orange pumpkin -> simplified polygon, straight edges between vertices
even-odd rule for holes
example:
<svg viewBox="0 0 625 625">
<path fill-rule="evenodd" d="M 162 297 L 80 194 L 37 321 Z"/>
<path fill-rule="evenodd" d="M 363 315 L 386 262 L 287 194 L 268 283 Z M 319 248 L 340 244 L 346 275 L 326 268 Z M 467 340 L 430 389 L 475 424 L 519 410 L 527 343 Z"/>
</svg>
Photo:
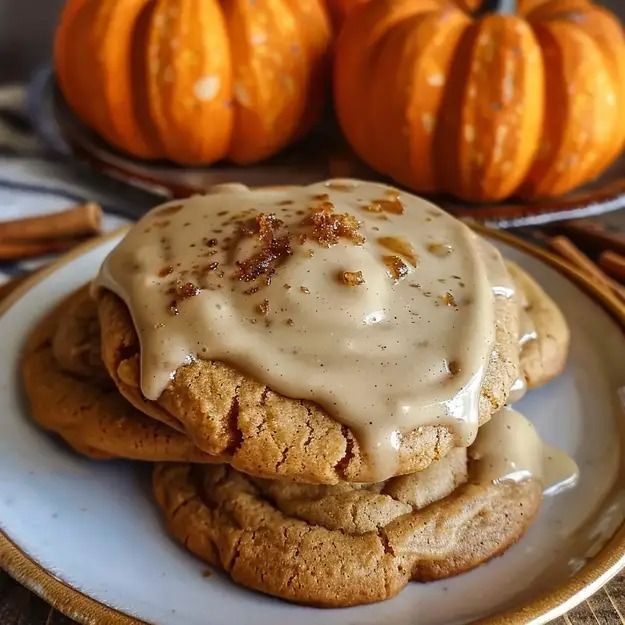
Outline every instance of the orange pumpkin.
<svg viewBox="0 0 625 625">
<path fill-rule="evenodd" d="M 335 104 L 342 129 L 356 152 L 371 166 L 419 192 L 446 192 L 471 201 L 498 200 L 513 194 L 530 197 L 560 195 L 595 177 L 619 154 L 625 141 L 625 38 L 621 27 L 614 15 L 587 0 L 525 0 L 521 14 L 489 12 L 474 18 L 443 0 L 370 0 L 363 8 L 348 15 L 337 43 L 335 66 Z"/>
<path fill-rule="evenodd" d="M 133 155 L 146 158 L 165 158 L 179 163 L 206 164 L 225 158 L 245 164 L 268 157 L 303 134 L 320 114 L 323 104 L 324 73 L 330 42 L 330 27 L 323 0 L 266 0 L 255 2 L 247 0 L 69 0 L 62 14 L 55 39 L 55 62 L 58 82 L 66 100 L 82 121 L 114 146 Z"/>
</svg>

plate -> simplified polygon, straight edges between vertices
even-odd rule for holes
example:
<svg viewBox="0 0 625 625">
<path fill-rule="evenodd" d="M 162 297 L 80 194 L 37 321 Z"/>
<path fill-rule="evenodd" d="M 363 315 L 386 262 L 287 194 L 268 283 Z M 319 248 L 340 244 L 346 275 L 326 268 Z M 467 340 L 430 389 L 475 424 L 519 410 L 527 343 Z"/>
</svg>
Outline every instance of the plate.
<svg viewBox="0 0 625 625">
<path fill-rule="evenodd" d="M 306 140 L 259 164 L 242 167 L 220 162 L 210 167 L 182 167 L 163 161 L 144 161 L 127 156 L 110 147 L 80 122 L 66 104 L 56 87 L 51 70 L 47 69 L 38 74 L 31 87 L 31 116 L 42 137 L 56 149 L 66 151 L 87 162 L 95 169 L 115 178 L 165 197 L 183 197 L 205 190 L 215 184 L 236 181 L 252 186 L 269 186 L 289 180 L 294 184 L 306 184 L 333 177 L 351 177 L 390 182 L 358 159 L 346 144 L 336 123 L 329 117 L 322 121 Z M 472 205 L 453 198 L 439 196 L 431 199 L 459 217 L 468 217 L 487 225 L 505 228 L 538 225 L 566 219 L 594 216 L 625 207 L 625 154 L 597 179 L 564 196 L 528 202 L 513 199 L 491 204 Z"/>
<path fill-rule="evenodd" d="M 623 389 L 625 385 L 625 309 L 615 300 L 601 292 L 575 270 L 547 254 L 506 234 L 488 234 L 503 253 L 527 269 L 551 294 L 564 311 L 572 330 L 571 358 L 564 374 L 546 387 L 529 393 L 518 406 L 535 424 L 545 440 L 573 455 L 582 470 L 577 488 L 545 501 L 537 520 L 526 535 L 504 555 L 475 570 L 452 579 L 426 584 L 412 583 L 394 599 L 379 604 L 339 610 L 324 610 L 297 606 L 238 587 L 217 571 L 205 578 L 206 566 L 178 547 L 165 534 L 149 490 L 149 467 L 123 462 L 95 462 L 82 459 L 30 423 L 17 372 L 19 352 L 29 331 L 48 308 L 95 273 L 104 256 L 121 237 L 121 232 L 87 244 L 35 278 L 7 303 L 0 321 L 3 350 L 0 371 L 0 565 L 63 612 L 84 623 L 180 625 L 227 625 L 253 622 L 257 625 L 378 625 L 439 625 L 483 620 L 490 623 L 542 623 L 566 611 L 595 591 L 625 564 L 625 482 L 622 478 Z"/>
</svg>

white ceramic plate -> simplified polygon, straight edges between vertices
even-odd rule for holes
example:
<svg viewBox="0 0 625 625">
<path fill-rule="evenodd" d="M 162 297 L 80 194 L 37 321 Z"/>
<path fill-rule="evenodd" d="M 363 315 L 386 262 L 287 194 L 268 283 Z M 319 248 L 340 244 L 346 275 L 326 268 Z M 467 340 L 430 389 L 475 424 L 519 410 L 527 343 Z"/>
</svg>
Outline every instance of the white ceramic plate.
<svg viewBox="0 0 625 625">
<path fill-rule="evenodd" d="M 122 462 L 98 463 L 82 459 L 30 424 L 17 370 L 20 350 L 31 327 L 50 306 L 91 277 L 117 240 L 116 236 L 99 242 L 61 265 L 30 287 L 1 317 L 2 357 L 0 364 L 0 531 L 0 562 L 23 582 L 63 610 L 84 622 L 131 623 L 136 619 L 160 625 L 241 625 L 252 622 L 256 625 L 372 625 L 380 623 L 423 625 L 462 623 L 493 615 L 501 622 L 544 622 L 582 600 L 617 570 L 625 555 L 625 530 L 613 537 L 625 517 L 625 486 L 618 480 L 621 469 L 621 427 L 624 421 L 619 389 L 625 387 L 625 338 L 621 327 L 599 302 L 599 294 L 588 294 L 565 275 L 510 239 L 496 242 L 506 256 L 516 261 L 537 278 L 564 310 L 572 331 L 572 350 L 566 373 L 546 387 L 529 393 L 517 407 L 534 421 L 543 438 L 574 456 L 582 472 L 576 489 L 545 501 L 538 519 L 524 538 L 502 557 L 457 578 L 429 584 L 411 584 L 392 601 L 337 611 L 300 607 L 239 588 L 218 572 L 207 578 L 202 575 L 207 567 L 179 548 L 165 534 L 149 491 L 149 468 Z M 617 305 L 612 302 L 612 313 L 618 315 Z"/>
</svg>

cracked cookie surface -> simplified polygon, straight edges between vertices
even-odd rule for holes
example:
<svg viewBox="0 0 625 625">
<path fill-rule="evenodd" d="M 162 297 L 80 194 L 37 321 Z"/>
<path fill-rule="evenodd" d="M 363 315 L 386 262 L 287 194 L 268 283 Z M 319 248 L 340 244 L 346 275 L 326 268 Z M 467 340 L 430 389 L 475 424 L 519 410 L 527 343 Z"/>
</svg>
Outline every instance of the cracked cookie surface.
<svg viewBox="0 0 625 625">
<path fill-rule="evenodd" d="M 339 607 L 380 601 L 396 595 L 410 580 L 426 581 L 456 575 L 474 567 L 499 554 L 520 538 L 535 516 L 543 494 L 538 480 L 483 485 L 471 483 L 471 473 L 467 477 L 466 450 L 457 448 L 424 471 L 368 486 L 344 484 L 332 486 L 305 485 L 251 478 L 226 465 L 195 467 L 186 464 L 156 465 L 153 477 L 154 492 L 170 533 L 191 552 L 202 559 L 225 570 L 237 584 L 295 602 L 328 607 Z"/>
<path fill-rule="evenodd" d="M 215 460 L 196 448 L 185 436 L 165 425 L 147 417 L 122 398 L 106 372 L 100 357 L 100 338 L 96 307 L 86 286 L 66 298 L 41 320 L 30 336 L 23 353 L 21 366 L 25 389 L 30 402 L 32 416 L 40 426 L 58 434 L 77 452 L 95 458 L 124 458 L 152 461 L 176 461 L 203 462 Z"/>
<path fill-rule="evenodd" d="M 374 480 L 373 468 L 353 433 L 314 402 L 284 397 L 223 362 L 199 359 L 178 369 L 174 378 L 157 401 L 145 400 L 140 389 L 139 342 L 128 310 L 119 297 L 105 290 L 99 294 L 98 306 L 102 335 L 102 351 L 104 363 L 120 391 L 135 407 L 156 419 L 171 424 L 173 419 L 197 446 L 207 453 L 221 456 L 236 469 L 255 476 L 286 479 L 303 482 L 333 484 L 343 480 L 351 482 L 369 482 Z M 487 365 L 479 401 L 480 424 L 485 423 L 506 401 L 511 386 L 518 374 L 518 312 L 515 300 L 496 297 L 496 343 Z M 427 426 L 402 434 L 397 475 L 420 471 L 455 447 L 452 432 L 446 426 Z"/>
</svg>

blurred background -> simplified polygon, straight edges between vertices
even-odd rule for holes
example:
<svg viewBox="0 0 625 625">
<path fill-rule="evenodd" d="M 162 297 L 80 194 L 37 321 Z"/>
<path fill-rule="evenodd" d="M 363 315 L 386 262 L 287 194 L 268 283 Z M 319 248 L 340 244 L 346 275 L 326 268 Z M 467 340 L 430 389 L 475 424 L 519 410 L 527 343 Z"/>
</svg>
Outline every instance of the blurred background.
<svg viewBox="0 0 625 625">
<path fill-rule="evenodd" d="M 0 0 L 0 82 L 5 82 L 24 79 L 39 64 L 49 59 L 53 31 L 63 0 Z"/>
</svg>

